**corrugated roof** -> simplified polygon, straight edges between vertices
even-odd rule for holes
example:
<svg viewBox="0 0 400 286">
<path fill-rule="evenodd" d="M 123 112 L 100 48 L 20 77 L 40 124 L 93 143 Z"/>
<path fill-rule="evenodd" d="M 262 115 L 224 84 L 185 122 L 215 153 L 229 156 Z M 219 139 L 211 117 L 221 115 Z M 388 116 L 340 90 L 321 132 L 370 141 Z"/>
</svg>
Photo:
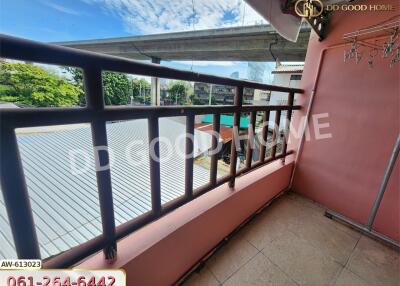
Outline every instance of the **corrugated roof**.
<svg viewBox="0 0 400 286">
<path fill-rule="evenodd" d="M 295 65 L 285 64 L 281 64 L 276 67 L 275 70 L 272 71 L 272 74 L 281 73 L 302 73 L 304 68 L 304 65 Z"/>
<path fill-rule="evenodd" d="M 25 135 L 18 136 L 18 141 L 40 245 L 41 253 L 43 258 L 59 253 L 101 234 L 101 223 L 91 137 L 91 132 L 89 126 L 75 129 L 49 133 Z M 108 141 L 114 157 L 114 163 L 111 168 L 115 216 L 117 226 L 151 209 L 147 124 L 147 120 L 136 120 L 123 122 L 107 124 Z M 184 159 L 180 152 L 171 150 L 161 139 L 160 149 L 161 157 L 161 201 L 165 203 L 184 194 Z M 3 199 L 0 195 L 0 258 L 15 258 L 16 255 Z M 185 133 L 185 125 L 170 119 L 162 118 L 159 123 L 160 129 L 160 137 L 173 141 Z M 211 147 L 211 135 L 201 131 L 195 130 L 195 140 L 194 144 L 195 156 L 204 152 Z M 209 170 L 194 164 L 194 189 L 208 182 L 209 178 Z M 81 154 L 75 157 L 76 166 L 81 167 L 85 166 L 86 158 L 89 163 L 87 172 L 77 175 L 71 172 L 71 162 L 69 155 L 70 151 Z M 136 166 L 130 165 L 126 159 L 126 147 L 133 141 L 138 143 L 132 145 L 129 153 L 134 163 L 141 162 Z M 180 140 L 176 145 L 183 152 L 184 140 Z"/>
<path fill-rule="evenodd" d="M 228 126 L 229 127 L 233 127 L 233 119 L 234 119 L 233 115 L 223 114 L 220 117 L 220 125 Z M 241 116 L 240 119 L 240 129 L 247 129 L 249 124 L 249 117 L 247 116 L 248 117 Z M 205 114 L 202 119 L 202 123 L 212 123 L 213 121 L 213 116 L 210 114 Z"/>
</svg>

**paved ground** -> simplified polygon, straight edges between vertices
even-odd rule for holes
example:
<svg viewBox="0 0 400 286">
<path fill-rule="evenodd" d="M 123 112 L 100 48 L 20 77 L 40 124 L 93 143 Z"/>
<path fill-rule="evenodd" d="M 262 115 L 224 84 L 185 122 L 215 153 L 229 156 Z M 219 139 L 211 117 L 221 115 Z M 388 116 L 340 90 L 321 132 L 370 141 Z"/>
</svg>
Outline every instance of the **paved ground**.
<svg viewBox="0 0 400 286">
<path fill-rule="evenodd" d="M 265 210 L 243 229 L 226 245 L 210 258 L 204 267 L 197 273 L 193 273 L 185 285 L 303 285 L 370 286 L 374 285 L 383 286 L 400 286 L 400 253 L 393 250 L 345 226 L 323 216 L 324 209 L 310 201 L 297 195 L 289 194 L 280 198 Z"/>
</svg>

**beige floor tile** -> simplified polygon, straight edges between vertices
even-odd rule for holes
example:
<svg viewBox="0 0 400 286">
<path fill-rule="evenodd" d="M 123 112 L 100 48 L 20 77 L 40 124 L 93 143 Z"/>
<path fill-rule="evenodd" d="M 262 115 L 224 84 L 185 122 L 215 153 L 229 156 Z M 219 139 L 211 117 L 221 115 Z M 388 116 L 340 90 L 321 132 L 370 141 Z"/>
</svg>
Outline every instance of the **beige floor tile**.
<svg viewBox="0 0 400 286">
<path fill-rule="evenodd" d="M 219 282 L 223 282 L 227 279 L 241 267 L 257 254 L 258 250 L 248 242 L 244 239 L 240 237 L 234 237 L 231 241 L 211 257 L 207 264 L 209 268 L 219 281 Z"/>
<path fill-rule="evenodd" d="M 328 218 L 319 213 L 309 216 L 298 224 L 294 225 L 291 230 L 297 235 L 322 252 L 329 255 L 335 259 L 336 261 L 344 266 L 348 260 L 356 244 L 359 239 L 360 235 L 357 236 L 351 235 L 341 230 L 331 223 L 331 219 Z"/>
<path fill-rule="evenodd" d="M 188 286 L 216 286 L 220 285 L 220 284 L 211 272 L 207 266 L 203 267 L 199 272 L 194 272 L 190 277 L 183 285 Z"/>
<path fill-rule="evenodd" d="M 371 285 L 400 286 L 400 256 L 398 252 L 374 240 L 364 236 L 362 236 L 355 249 L 351 257 L 347 266 L 349 270 L 370 283 Z"/>
<path fill-rule="evenodd" d="M 353 273 L 347 270 L 348 269 L 343 269 L 341 273 L 336 282 L 335 286 L 371 286 L 367 282 L 363 280 L 359 277 Z"/>
<path fill-rule="evenodd" d="M 317 204 L 311 200 L 305 197 L 299 195 L 295 193 L 289 192 L 287 196 L 287 198 L 304 207 L 310 208 L 314 210 L 313 215 L 316 216 L 321 217 L 325 217 L 324 214 L 326 210 L 323 206 Z M 332 225 L 338 229 L 357 239 L 359 239 L 361 235 L 360 233 L 343 224 L 332 219 L 330 219 L 323 222 L 326 224 Z"/>
<path fill-rule="evenodd" d="M 207 263 L 208 268 L 192 276 L 187 285 L 217 285 L 224 282 L 224 285 L 291 285 L 295 284 L 299 285 L 374 286 L 400 286 L 400 262 L 399 253 L 375 241 L 361 235 L 357 232 L 342 224 L 323 216 L 325 210 L 308 199 L 294 194 L 281 197 L 261 213 L 248 225 L 244 228 L 224 247 L 212 256 Z M 347 266 L 343 267 L 347 260 Z"/>
<path fill-rule="evenodd" d="M 289 200 L 283 197 L 268 207 L 260 214 L 242 231 L 245 238 L 258 249 L 262 250 L 266 244 L 278 237 L 282 236 L 296 225 L 298 225 L 313 213 L 313 211 L 300 206 Z"/>
<path fill-rule="evenodd" d="M 342 266 L 336 262 L 329 256 L 316 249 L 306 241 L 293 234 L 288 234 L 276 239 L 266 246 L 262 252 L 275 264 L 300 285 L 318 286 L 329 285 L 333 285 L 339 272 L 342 268 Z"/>
<path fill-rule="evenodd" d="M 288 192 L 286 198 L 292 200 L 301 205 L 306 207 L 311 208 L 317 212 L 323 214 L 325 210 L 323 207 L 311 200 L 305 197 L 299 195 L 293 192 Z"/>
<path fill-rule="evenodd" d="M 262 253 L 259 253 L 246 264 L 237 272 L 226 281 L 223 285 L 230 286 L 252 285 L 257 286 L 257 285 L 262 286 L 278 285 L 281 286 L 295 286 L 296 284 L 284 273 L 276 266 L 265 257 Z"/>
<path fill-rule="evenodd" d="M 268 216 L 262 216 L 258 217 L 242 230 L 243 232 L 243 237 L 253 245 L 259 250 L 262 250 L 266 244 L 271 242 L 271 241 L 289 231 L 290 224 L 286 224 L 282 223 L 278 220 L 272 218 Z"/>
</svg>

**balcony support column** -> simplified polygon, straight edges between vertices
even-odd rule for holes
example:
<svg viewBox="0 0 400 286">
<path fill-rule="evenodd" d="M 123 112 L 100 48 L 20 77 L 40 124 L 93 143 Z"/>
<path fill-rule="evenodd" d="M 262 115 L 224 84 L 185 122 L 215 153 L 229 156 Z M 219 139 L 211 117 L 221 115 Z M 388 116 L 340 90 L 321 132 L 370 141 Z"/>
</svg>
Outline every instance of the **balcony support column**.
<svg viewBox="0 0 400 286">
<path fill-rule="evenodd" d="M 158 106 L 160 106 L 160 79 L 157 77 L 151 77 L 151 105 Z M 152 57 L 151 60 L 152 63 L 156 64 L 160 64 L 161 60 L 161 59 L 156 57 Z"/>
</svg>

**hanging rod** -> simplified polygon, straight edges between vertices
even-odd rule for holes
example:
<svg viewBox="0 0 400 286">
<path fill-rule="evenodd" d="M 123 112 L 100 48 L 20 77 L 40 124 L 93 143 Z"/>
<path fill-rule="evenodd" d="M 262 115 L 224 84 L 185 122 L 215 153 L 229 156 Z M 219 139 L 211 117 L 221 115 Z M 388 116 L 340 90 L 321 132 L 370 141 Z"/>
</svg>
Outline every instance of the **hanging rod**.
<svg viewBox="0 0 400 286">
<path fill-rule="evenodd" d="M 356 31 L 344 34 L 343 37 L 346 40 L 350 40 L 374 33 L 379 33 L 377 32 L 392 30 L 399 29 L 400 27 L 400 19 L 389 23 L 381 24 L 371 27 L 364 28 Z"/>
</svg>

